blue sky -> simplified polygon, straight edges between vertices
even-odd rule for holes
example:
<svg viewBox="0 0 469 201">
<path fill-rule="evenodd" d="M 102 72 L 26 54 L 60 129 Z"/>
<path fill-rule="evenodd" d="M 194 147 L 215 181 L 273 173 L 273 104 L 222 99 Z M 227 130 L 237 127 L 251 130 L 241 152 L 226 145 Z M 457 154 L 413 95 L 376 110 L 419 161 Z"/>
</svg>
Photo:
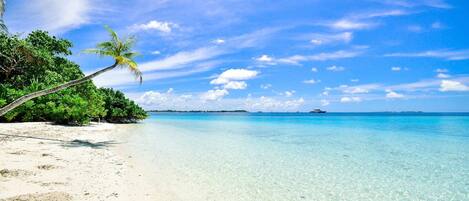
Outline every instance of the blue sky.
<svg viewBox="0 0 469 201">
<path fill-rule="evenodd" d="M 79 53 L 108 37 L 102 25 L 109 25 L 122 35 L 135 35 L 139 39 L 136 48 L 142 55 L 137 59 L 143 72 L 144 83 L 140 86 L 126 70 L 115 70 L 96 79 L 96 85 L 117 88 L 148 109 L 208 109 L 246 109 L 252 111 L 307 111 L 317 108 L 334 111 L 469 111 L 469 27 L 467 23 L 469 2 L 436 0 L 342 0 L 338 1 L 304 0 L 293 1 L 237 0 L 212 1 L 206 0 L 67 0 L 16 0 L 7 2 L 6 22 L 12 32 L 26 34 L 33 29 L 42 29 L 72 41 L 74 45 L 74 55 L 69 58 L 80 64 L 83 70 L 88 73 L 110 64 L 111 60 Z"/>
</svg>

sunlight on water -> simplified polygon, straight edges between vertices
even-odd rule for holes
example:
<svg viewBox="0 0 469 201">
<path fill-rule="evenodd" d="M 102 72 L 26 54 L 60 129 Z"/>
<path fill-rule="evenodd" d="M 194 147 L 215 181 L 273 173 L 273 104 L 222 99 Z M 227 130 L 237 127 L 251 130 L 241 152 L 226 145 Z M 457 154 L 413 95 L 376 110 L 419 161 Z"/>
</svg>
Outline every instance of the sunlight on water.
<svg viewBox="0 0 469 201">
<path fill-rule="evenodd" d="M 157 114 L 138 127 L 130 141 L 134 148 L 146 161 L 163 200 L 231 200 L 262 201 L 275 200 L 284 201 L 307 200 L 469 200 L 469 116 L 396 116 L 376 115 L 366 116 L 336 115 L 316 116 L 281 114 L 255 114 L 233 115 L 197 114 Z"/>
</svg>

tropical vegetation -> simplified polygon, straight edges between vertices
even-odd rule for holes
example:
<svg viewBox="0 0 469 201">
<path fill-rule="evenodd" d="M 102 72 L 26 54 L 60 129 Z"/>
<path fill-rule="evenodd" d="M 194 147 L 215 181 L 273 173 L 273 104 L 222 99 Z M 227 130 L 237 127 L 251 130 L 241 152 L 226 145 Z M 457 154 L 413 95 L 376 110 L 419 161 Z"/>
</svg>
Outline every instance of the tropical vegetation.
<svg viewBox="0 0 469 201">
<path fill-rule="evenodd" d="M 98 44 L 97 48 L 86 51 L 105 56 L 111 56 L 115 60 L 114 64 L 87 76 L 83 74 L 78 65 L 66 58 L 71 54 L 72 42 L 54 37 L 43 31 L 35 31 L 23 38 L 5 33 L 0 33 L 0 121 L 6 122 L 19 121 L 53 121 L 61 124 L 82 125 L 94 120 L 107 120 L 113 122 L 133 122 L 145 118 L 146 114 L 139 106 L 125 98 L 121 92 L 110 93 L 108 89 L 99 89 L 92 83 L 91 79 L 105 72 L 119 67 L 128 68 L 141 80 L 141 74 L 132 58 L 137 54 L 131 50 L 134 40 L 130 38 L 123 40 L 117 37 L 116 33 L 108 28 L 112 40 Z M 111 102 L 116 100 L 118 103 Z"/>
</svg>

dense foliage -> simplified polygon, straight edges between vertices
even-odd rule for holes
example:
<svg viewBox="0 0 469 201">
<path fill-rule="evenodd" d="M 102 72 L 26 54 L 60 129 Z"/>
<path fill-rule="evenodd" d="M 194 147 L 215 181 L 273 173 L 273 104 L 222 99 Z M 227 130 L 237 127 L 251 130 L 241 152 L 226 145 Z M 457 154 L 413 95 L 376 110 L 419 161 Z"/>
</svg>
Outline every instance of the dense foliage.
<svg viewBox="0 0 469 201">
<path fill-rule="evenodd" d="M 145 111 L 132 101 L 126 98 L 122 92 L 110 89 L 104 88 L 98 89 L 104 96 L 105 107 L 107 110 L 106 116 L 103 118 L 107 121 L 113 123 L 133 123 L 138 121 L 147 117 L 147 113 Z"/>
<path fill-rule="evenodd" d="M 53 37 L 42 31 L 34 31 L 25 38 L 0 34 L 0 107 L 12 101 L 21 96 L 29 93 L 61 84 L 68 81 L 77 79 L 84 76 L 78 65 L 68 60 L 66 56 L 71 55 L 70 49 L 72 45 L 69 41 Z M 60 124 L 79 125 L 87 124 L 90 121 L 104 118 L 108 116 L 108 108 L 105 107 L 105 98 L 110 99 L 105 95 L 90 81 L 77 86 L 68 88 L 59 92 L 31 100 L 1 117 L 0 120 L 8 122 L 17 121 L 53 121 Z M 127 108 L 120 108 L 125 111 L 131 113 Z M 141 110 L 135 103 L 134 106 Z M 110 111 L 115 110 L 113 107 Z"/>
</svg>

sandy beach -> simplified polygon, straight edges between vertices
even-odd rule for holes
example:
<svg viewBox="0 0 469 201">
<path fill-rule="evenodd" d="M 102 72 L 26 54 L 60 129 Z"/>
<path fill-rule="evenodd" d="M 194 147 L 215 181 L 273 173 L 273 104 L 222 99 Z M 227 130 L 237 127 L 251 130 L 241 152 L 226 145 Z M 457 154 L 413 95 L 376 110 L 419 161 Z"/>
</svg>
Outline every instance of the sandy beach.
<svg viewBox="0 0 469 201">
<path fill-rule="evenodd" d="M 15 123 L 7 124 L 1 123 L 0 128 L 0 201 L 21 200 L 46 200 L 50 201 L 59 200 L 155 200 L 151 186 L 141 171 L 141 167 L 136 167 L 132 161 L 132 155 L 124 151 L 125 141 L 125 136 L 118 133 L 129 126 L 103 123 L 96 123 L 83 127 L 72 127 L 53 125 L 49 123 Z"/>
</svg>

